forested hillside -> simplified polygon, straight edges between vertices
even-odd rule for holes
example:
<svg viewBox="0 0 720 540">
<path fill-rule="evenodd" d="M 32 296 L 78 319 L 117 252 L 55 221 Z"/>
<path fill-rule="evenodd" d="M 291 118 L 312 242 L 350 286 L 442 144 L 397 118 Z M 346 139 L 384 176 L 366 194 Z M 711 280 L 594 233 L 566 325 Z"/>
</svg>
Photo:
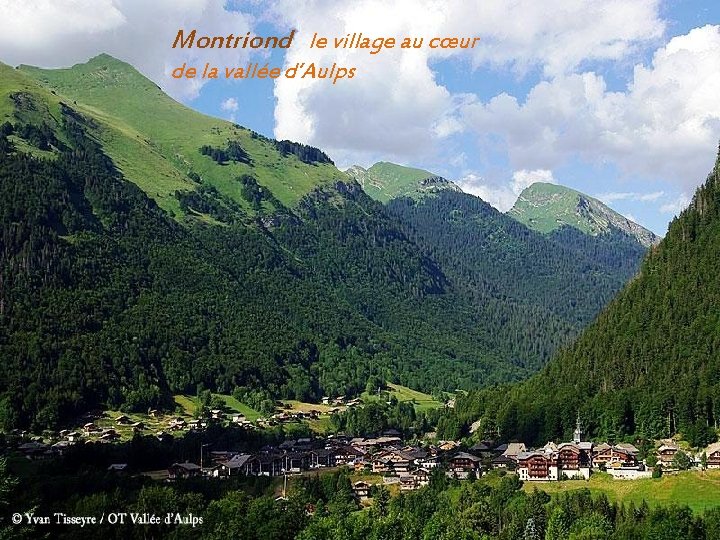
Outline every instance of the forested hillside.
<svg viewBox="0 0 720 540">
<path fill-rule="evenodd" d="M 426 209 L 440 212 L 436 226 L 449 229 L 437 238 L 423 230 L 424 220 L 399 207 L 390 209 L 372 199 L 320 150 L 288 141 L 274 141 L 239 126 L 201 115 L 175 102 L 128 65 L 104 55 L 66 70 L 13 69 L 0 64 L 0 359 L 0 422 L 3 427 L 51 427 L 96 406 L 142 412 L 152 407 L 173 407 L 172 394 L 197 392 L 201 388 L 252 396 L 253 404 L 282 397 L 314 401 L 323 395 L 360 394 L 369 380 L 388 380 L 426 391 L 467 389 L 526 377 L 605 302 L 631 272 L 633 261 L 617 260 L 600 250 L 590 257 L 580 243 L 559 250 L 553 262 L 554 243 L 507 219 L 498 227 L 498 216 L 477 199 L 450 199 L 473 219 L 459 220 L 441 196 Z M 537 258 L 538 274 L 530 284 L 521 267 Z M 461 251 L 474 235 L 484 240 L 464 258 Z M 574 289 L 553 274 L 561 270 L 565 281 L 577 283 Z"/>
<path fill-rule="evenodd" d="M 400 220 L 410 237 L 438 261 L 462 296 L 471 299 L 474 310 L 493 328 L 507 355 L 520 365 L 534 370 L 540 368 L 552 353 L 586 325 L 636 271 L 645 250 L 635 239 L 617 231 L 603 237 L 592 237 L 567 227 L 546 236 L 531 230 L 495 209 L 477 197 L 460 192 L 447 190 L 421 199 L 399 198 L 388 202 L 388 210 Z"/>
<path fill-rule="evenodd" d="M 627 436 L 661 437 L 680 433 L 694 446 L 701 446 L 713 439 L 720 415 L 720 280 L 716 267 L 720 257 L 720 157 L 704 185 L 698 189 L 689 207 L 671 223 L 667 236 L 644 260 L 640 272 L 571 347 L 564 350 L 537 376 L 525 383 L 511 388 L 473 393 L 458 402 L 457 413 L 446 419 L 445 428 L 455 431 L 480 418 L 484 420 L 483 429 L 499 429 L 503 436 L 537 443 L 569 436 L 578 410 L 592 435 L 617 439 Z"/>
</svg>

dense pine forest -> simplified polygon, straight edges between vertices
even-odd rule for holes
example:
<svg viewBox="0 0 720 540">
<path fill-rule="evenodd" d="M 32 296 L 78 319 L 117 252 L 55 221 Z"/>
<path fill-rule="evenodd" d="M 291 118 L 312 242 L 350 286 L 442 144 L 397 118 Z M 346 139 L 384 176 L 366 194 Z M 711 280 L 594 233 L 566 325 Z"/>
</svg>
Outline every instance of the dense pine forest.
<svg viewBox="0 0 720 540">
<path fill-rule="evenodd" d="M 456 411 L 441 421 L 445 435 L 461 433 L 472 422 L 482 418 L 482 431 L 499 432 L 505 437 L 536 443 L 569 436 L 578 410 L 591 435 L 616 440 L 635 437 L 658 438 L 680 434 L 694 446 L 702 446 L 715 439 L 720 413 L 720 283 L 716 265 L 720 257 L 720 154 L 715 168 L 696 193 L 690 206 L 671 223 L 667 236 L 643 261 L 640 272 L 573 344 L 560 352 L 539 375 L 520 385 L 471 393 L 459 399 Z"/>
<path fill-rule="evenodd" d="M 536 233 L 476 197 L 458 191 L 444 190 L 433 196 L 415 200 L 408 198 L 393 199 L 388 205 L 389 211 L 399 219 L 408 235 L 441 264 L 461 295 L 471 299 L 472 305 L 492 327 L 496 336 L 507 348 L 508 356 L 534 370 L 542 366 L 550 355 L 593 319 L 601 306 L 606 305 L 618 289 L 635 274 L 645 250 L 635 239 L 618 232 L 595 236 L 584 234 L 573 228 L 565 227 L 547 236 Z"/>
</svg>

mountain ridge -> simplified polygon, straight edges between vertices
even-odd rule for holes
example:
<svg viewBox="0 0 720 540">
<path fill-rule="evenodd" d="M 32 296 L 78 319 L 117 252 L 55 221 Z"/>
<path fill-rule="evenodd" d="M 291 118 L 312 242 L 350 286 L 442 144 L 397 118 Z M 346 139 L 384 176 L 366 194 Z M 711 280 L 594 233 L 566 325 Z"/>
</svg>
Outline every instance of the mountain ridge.
<svg viewBox="0 0 720 540">
<path fill-rule="evenodd" d="M 350 177 L 357 181 L 370 196 L 376 200 L 385 203 L 394 198 L 406 196 L 416 198 L 446 190 L 461 191 L 459 186 L 437 174 L 421 169 L 396 164 L 388 162 L 378 162 L 367 169 L 354 165 L 345 171 Z"/>
<path fill-rule="evenodd" d="M 600 201 L 577 190 L 556 184 L 537 182 L 524 189 L 513 206 L 507 213 L 529 227 L 543 233 L 549 233 L 563 226 L 573 227 L 593 236 L 606 233 L 612 229 L 619 230 L 633 237 L 646 248 L 659 242 L 659 237 L 647 229 L 616 212 Z"/>
</svg>

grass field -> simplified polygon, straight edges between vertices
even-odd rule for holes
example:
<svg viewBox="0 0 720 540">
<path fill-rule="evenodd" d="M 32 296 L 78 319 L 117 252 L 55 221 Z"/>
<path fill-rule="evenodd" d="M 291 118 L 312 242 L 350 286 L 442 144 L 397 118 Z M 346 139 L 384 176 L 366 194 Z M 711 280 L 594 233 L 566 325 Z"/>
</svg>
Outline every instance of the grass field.
<svg viewBox="0 0 720 540">
<path fill-rule="evenodd" d="M 236 412 L 244 415 L 250 421 L 254 421 L 263 415 L 259 412 L 246 405 L 229 395 L 221 394 L 212 394 L 212 396 L 221 399 L 230 412 Z M 181 407 L 187 415 L 194 416 L 198 406 L 198 401 L 196 397 L 187 395 L 174 395 L 175 403 Z"/>
<path fill-rule="evenodd" d="M 605 474 L 594 474 L 589 481 L 533 482 L 526 482 L 522 488 L 526 491 L 531 491 L 536 488 L 547 492 L 552 495 L 563 492 L 586 488 L 595 493 L 605 493 L 610 501 L 639 504 L 645 499 L 649 505 L 671 504 L 686 505 L 696 512 L 701 512 L 707 508 L 720 505 L 720 471 L 690 471 L 667 476 L 657 479 L 617 480 Z"/>
<path fill-rule="evenodd" d="M 388 383 L 387 387 L 390 395 L 395 397 L 399 402 L 412 402 L 415 406 L 416 412 L 440 408 L 444 404 L 434 399 L 431 395 L 399 385 Z M 367 394 L 363 393 L 362 397 L 364 401 L 372 400 L 374 397 Z"/>
</svg>

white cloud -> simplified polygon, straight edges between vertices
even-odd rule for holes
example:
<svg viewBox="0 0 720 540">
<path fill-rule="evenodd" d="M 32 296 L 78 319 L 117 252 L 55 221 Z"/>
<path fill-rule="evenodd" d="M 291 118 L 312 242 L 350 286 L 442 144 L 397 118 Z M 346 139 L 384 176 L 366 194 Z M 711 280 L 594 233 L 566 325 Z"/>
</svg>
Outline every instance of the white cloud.
<svg viewBox="0 0 720 540">
<path fill-rule="evenodd" d="M 562 74 L 589 60 L 618 60 L 633 52 L 638 45 L 658 40 L 665 27 L 658 15 L 658 0 L 637 0 L 631 3 L 619 0 L 556 0 L 550 4 L 527 0 L 511 2 L 414 0 L 339 2 L 324 0 L 284 0 L 274 4 L 274 14 L 283 25 L 299 29 L 298 38 L 286 58 L 287 65 L 315 62 L 327 65 L 355 66 L 358 72 L 352 81 L 340 81 L 335 85 L 323 80 L 289 80 L 281 78 L 276 83 L 275 135 L 319 146 L 329 151 L 338 162 L 344 155 L 353 154 L 352 161 L 363 162 L 380 153 L 387 159 L 410 160 L 436 151 L 442 140 L 465 129 L 465 120 L 458 114 L 473 98 L 467 95 L 453 95 L 438 81 L 431 67 L 432 62 L 454 56 L 470 59 L 474 68 L 506 66 L 520 72 L 537 67 L 547 74 Z M 475 50 L 444 50 L 427 48 L 405 51 L 394 49 L 371 55 L 365 50 L 308 49 L 313 31 L 329 38 L 362 31 L 366 37 L 390 36 L 437 37 L 443 36 L 480 37 Z"/>
<path fill-rule="evenodd" d="M 691 199 L 686 193 L 681 193 L 675 200 L 662 205 L 660 208 L 660 212 L 664 214 L 677 215 L 683 210 L 690 204 Z"/>
<path fill-rule="evenodd" d="M 230 97 L 223 101 L 220 106 L 222 110 L 231 112 L 235 112 L 238 110 L 239 106 L 238 102 L 236 98 Z"/>
<path fill-rule="evenodd" d="M 230 113 L 228 117 L 228 121 L 235 122 L 236 118 L 236 113 L 239 107 L 238 102 L 236 98 L 231 97 L 222 101 L 220 105 L 221 110 L 225 111 Z"/>
<path fill-rule="evenodd" d="M 456 0 L 448 4 L 448 14 L 442 26 L 443 35 L 481 35 L 480 46 L 475 49 L 474 60 L 476 65 L 510 66 L 520 73 L 539 65 L 547 76 L 556 76 L 572 71 L 585 62 L 595 60 L 620 60 L 636 51 L 638 45 L 655 41 L 662 36 L 666 25 L 658 16 L 659 0 L 559 0 L 540 2 L 529 0 L 520 0 L 512 2 L 489 2 L 485 0 L 466 1 Z"/>
<path fill-rule="evenodd" d="M 197 28 L 198 32 L 210 35 L 242 34 L 253 29 L 249 15 L 225 9 L 224 3 L 212 0 L 157 0 L 150 2 L 143 0 L 0 0 L 0 61 L 11 64 L 23 63 L 51 67 L 61 67 L 84 61 L 102 52 L 106 52 L 130 63 L 174 96 L 184 98 L 194 98 L 204 82 L 197 79 L 178 81 L 170 77 L 170 71 L 183 63 L 202 66 L 206 62 L 216 62 L 222 65 L 233 65 L 247 59 L 248 54 L 240 49 L 171 49 L 177 30 Z"/>
<path fill-rule="evenodd" d="M 552 171 L 545 169 L 539 169 L 531 170 L 524 169 L 513 172 L 512 180 L 512 191 L 518 196 L 524 189 L 537 182 L 556 184 Z"/>
<path fill-rule="evenodd" d="M 711 168 L 720 131 L 720 37 L 720 26 L 708 25 L 672 39 L 655 53 L 650 66 L 636 65 L 631 83 L 625 92 L 609 92 L 602 76 L 592 73 L 565 75 L 537 84 L 529 93 L 523 104 L 508 94 L 500 94 L 486 103 L 476 102 L 465 107 L 465 120 L 482 136 L 492 132 L 505 138 L 511 164 L 516 167 L 552 168 L 579 156 L 589 161 L 617 164 L 625 174 L 650 178 L 663 178 L 679 184 L 686 189 L 699 183 Z"/>
<path fill-rule="evenodd" d="M 664 191 L 656 191 L 648 193 L 628 192 L 611 192 L 598 194 L 594 196 L 607 204 L 617 201 L 649 202 L 656 201 L 662 197 L 665 193 Z"/>
<path fill-rule="evenodd" d="M 509 210 L 514 204 L 520 194 L 524 189 L 537 182 L 550 183 L 556 184 L 557 182 L 553 176 L 552 171 L 543 169 L 529 170 L 522 169 L 514 172 L 511 181 L 507 183 L 502 183 L 490 181 L 473 172 L 465 174 L 457 183 L 465 192 L 478 196 L 502 212 Z"/>
</svg>

